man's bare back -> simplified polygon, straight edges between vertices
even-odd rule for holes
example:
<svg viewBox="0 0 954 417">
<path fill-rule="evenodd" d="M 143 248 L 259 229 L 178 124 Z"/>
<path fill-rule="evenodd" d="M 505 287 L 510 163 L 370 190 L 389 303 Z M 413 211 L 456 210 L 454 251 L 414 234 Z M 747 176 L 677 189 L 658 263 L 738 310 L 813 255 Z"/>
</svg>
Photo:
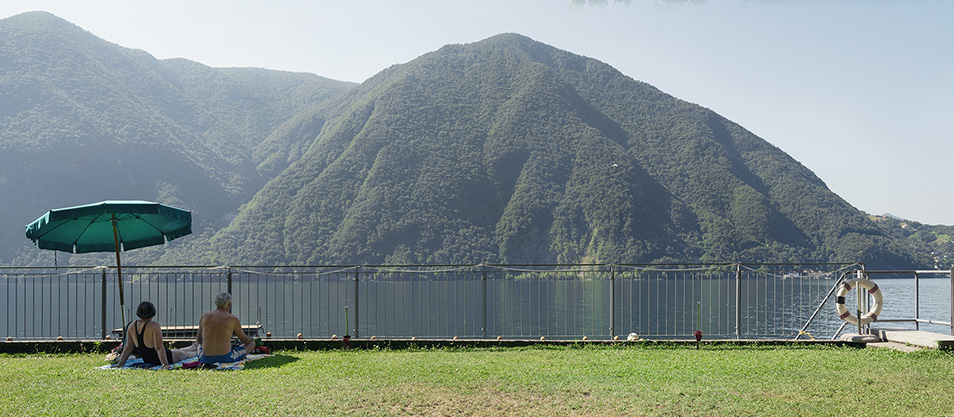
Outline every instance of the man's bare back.
<svg viewBox="0 0 954 417">
<path fill-rule="evenodd" d="M 222 300 L 222 305 L 217 298 L 216 309 L 204 314 L 200 318 L 197 340 L 201 347 L 203 356 L 216 356 L 232 353 L 231 338 L 234 334 L 242 343 L 247 351 L 251 351 L 255 346 L 254 339 L 243 332 L 239 319 L 227 311 L 231 305 L 231 298 L 227 297 L 228 301 Z M 228 296 L 224 292 L 218 297 Z"/>
<path fill-rule="evenodd" d="M 220 355 L 225 354 L 231 351 L 231 337 L 234 335 L 238 336 L 240 341 L 244 344 L 251 339 L 242 332 L 240 323 L 237 317 L 225 311 L 217 309 L 202 315 L 199 322 L 199 333 L 198 338 L 204 353 L 208 355 Z"/>
</svg>

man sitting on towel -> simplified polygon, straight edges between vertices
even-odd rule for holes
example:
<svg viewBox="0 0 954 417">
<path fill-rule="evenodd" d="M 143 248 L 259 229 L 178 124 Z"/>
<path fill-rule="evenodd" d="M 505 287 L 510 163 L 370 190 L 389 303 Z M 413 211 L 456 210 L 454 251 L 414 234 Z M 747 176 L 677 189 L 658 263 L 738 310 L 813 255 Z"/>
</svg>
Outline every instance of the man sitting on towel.
<svg viewBox="0 0 954 417">
<path fill-rule="evenodd" d="M 199 322 L 197 341 L 201 346 L 199 353 L 199 361 L 206 364 L 229 363 L 240 361 L 246 358 L 246 353 L 255 347 L 255 340 L 243 332 L 239 319 L 229 312 L 231 304 L 231 294 L 224 292 L 217 295 L 215 299 L 216 309 L 202 315 Z M 234 334 L 243 345 L 232 347 L 231 338 Z"/>
</svg>

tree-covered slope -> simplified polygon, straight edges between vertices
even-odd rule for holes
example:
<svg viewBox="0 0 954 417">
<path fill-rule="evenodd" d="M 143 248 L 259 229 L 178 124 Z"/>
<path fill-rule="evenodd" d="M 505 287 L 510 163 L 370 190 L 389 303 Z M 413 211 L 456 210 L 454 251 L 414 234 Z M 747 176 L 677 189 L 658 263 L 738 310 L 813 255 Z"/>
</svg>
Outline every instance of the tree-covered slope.
<svg viewBox="0 0 954 417">
<path fill-rule="evenodd" d="M 358 87 L 299 116 L 267 142 L 292 145 L 295 151 L 279 158 L 289 165 L 251 200 L 228 228 L 215 235 L 207 254 L 221 263 L 267 263 L 618 262 L 687 261 L 859 261 L 897 268 L 914 262 L 908 250 L 830 190 L 811 172 L 777 148 L 705 108 L 673 98 L 648 85 L 625 76 L 604 63 L 556 49 L 521 36 L 508 34 L 467 45 L 450 45 L 411 62 L 386 69 Z"/>
<path fill-rule="evenodd" d="M 129 262 L 250 264 L 363 263 L 750 261 L 862 261 L 874 267 L 912 267 L 930 260 L 923 250 L 948 243 L 942 230 L 911 234 L 906 229 L 880 226 L 829 190 L 819 178 L 782 151 L 708 109 L 676 99 L 601 62 L 562 51 L 518 35 L 501 35 L 469 45 L 450 45 L 408 63 L 388 68 L 359 86 L 316 76 L 256 69 L 220 69 L 181 59 L 157 60 L 147 53 L 108 43 L 51 14 L 35 12 L 0 20 L 0 194 L 0 262 L 33 264 L 41 254 L 23 236 L 23 226 L 48 209 L 109 199 L 152 199 L 193 210 L 197 235 L 165 247 L 132 251 Z"/>
<path fill-rule="evenodd" d="M 160 61 L 142 51 L 128 49 L 105 41 L 49 13 L 31 12 L 0 20 L 0 193 L 5 197 L 0 200 L 0 260 L 30 263 L 39 253 L 23 235 L 23 226 L 49 209 L 110 199 L 135 199 L 156 200 L 195 211 L 196 231 L 226 226 L 238 210 L 268 179 L 256 170 L 255 148 L 277 127 L 296 114 L 354 85 L 310 75 L 251 69 L 214 69 L 184 60 Z"/>
</svg>

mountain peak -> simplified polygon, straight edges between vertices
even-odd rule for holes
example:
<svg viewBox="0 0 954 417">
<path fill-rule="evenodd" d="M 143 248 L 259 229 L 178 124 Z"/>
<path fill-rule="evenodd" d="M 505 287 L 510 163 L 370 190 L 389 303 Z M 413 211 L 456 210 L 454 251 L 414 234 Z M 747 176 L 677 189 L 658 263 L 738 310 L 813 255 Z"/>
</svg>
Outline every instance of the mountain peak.
<svg viewBox="0 0 954 417">
<path fill-rule="evenodd" d="M 524 35 L 517 33 L 501 33 L 492 36 L 480 41 L 474 42 L 474 44 L 493 43 L 519 45 L 519 46 L 534 45 L 538 45 L 550 47 L 550 46 Z"/>
<path fill-rule="evenodd" d="M 49 12 L 43 11 L 31 11 L 18 14 L 4 19 L 0 19 L 0 31 L 15 30 L 20 33 L 37 32 L 55 32 L 70 36 L 93 36 L 93 35 L 76 25 Z M 5 36 L 9 39 L 18 35 L 10 33 Z"/>
<path fill-rule="evenodd" d="M 15 23 L 27 22 L 33 25 L 42 24 L 49 24 L 52 22 L 60 22 L 72 25 L 72 24 L 64 19 L 60 18 L 52 13 L 45 11 L 29 11 L 14 15 L 4 19 L 0 19 L 0 22 L 17 22 Z"/>
</svg>

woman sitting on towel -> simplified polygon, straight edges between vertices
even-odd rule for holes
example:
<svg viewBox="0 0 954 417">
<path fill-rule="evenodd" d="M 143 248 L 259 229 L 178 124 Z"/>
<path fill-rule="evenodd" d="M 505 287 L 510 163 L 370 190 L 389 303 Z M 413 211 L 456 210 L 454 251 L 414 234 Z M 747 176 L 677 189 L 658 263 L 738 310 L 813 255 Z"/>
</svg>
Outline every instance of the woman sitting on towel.
<svg viewBox="0 0 954 417">
<path fill-rule="evenodd" d="M 199 345 L 195 343 L 187 348 L 175 349 L 164 348 L 160 324 L 152 319 L 156 313 L 156 307 L 149 301 L 144 301 L 137 307 L 137 316 L 141 319 L 131 322 L 125 332 L 127 338 L 118 363 L 117 367 L 122 368 L 130 355 L 135 350 L 146 364 L 162 365 L 162 369 L 171 369 L 172 364 L 197 355 Z"/>
</svg>

